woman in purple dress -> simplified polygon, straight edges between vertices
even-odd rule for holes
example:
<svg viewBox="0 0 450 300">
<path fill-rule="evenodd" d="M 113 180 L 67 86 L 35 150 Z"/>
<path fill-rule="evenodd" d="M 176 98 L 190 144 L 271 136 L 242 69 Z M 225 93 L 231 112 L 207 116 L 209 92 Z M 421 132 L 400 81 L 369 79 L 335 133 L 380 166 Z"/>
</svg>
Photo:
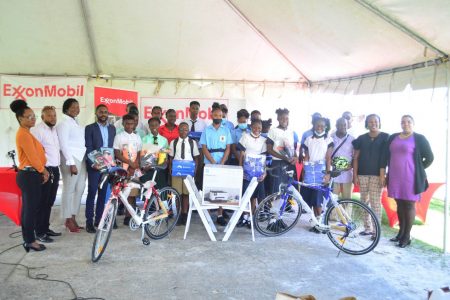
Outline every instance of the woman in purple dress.
<svg viewBox="0 0 450 300">
<path fill-rule="evenodd" d="M 426 138 L 422 135 L 413 132 L 414 120 L 410 115 L 404 115 L 401 119 L 401 124 L 402 132 L 391 135 L 388 140 L 386 152 L 386 164 L 388 167 L 388 196 L 395 199 L 397 206 L 397 211 L 399 223 L 399 231 L 397 235 L 389 240 L 393 242 L 398 242 L 397 246 L 404 248 L 411 243 L 410 234 L 415 217 L 416 212 L 415 207 L 415 203 L 421 199 L 421 193 L 425 191 L 428 187 L 425 169 L 430 166 L 434 158 L 431 148 Z"/>
</svg>

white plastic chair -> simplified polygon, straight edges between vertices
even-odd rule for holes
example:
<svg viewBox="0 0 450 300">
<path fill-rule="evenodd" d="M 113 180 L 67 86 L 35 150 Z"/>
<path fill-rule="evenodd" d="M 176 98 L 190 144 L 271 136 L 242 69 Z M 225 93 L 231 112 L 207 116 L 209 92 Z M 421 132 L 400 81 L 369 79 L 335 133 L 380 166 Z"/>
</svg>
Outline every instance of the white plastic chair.
<svg viewBox="0 0 450 300">
<path fill-rule="evenodd" d="M 227 206 L 226 209 L 236 210 L 235 211 L 230 219 L 230 220 L 224 231 L 226 233 L 222 241 L 228 241 L 229 238 L 241 216 L 244 212 L 248 212 L 251 222 L 252 241 L 255 241 L 252 213 L 251 204 L 251 198 L 258 184 L 256 177 L 253 177 L 249 184 L 247 189 L 242 197 L 241 201 L 240 206 L 235 207 Z"/>
<path fill-rule="evenodd" d="M 201 205 L 202 200 L 202 196 L 200 191 L 198 190 L 192 177 L 189 175 L 183 180 L 189 192 L 189 210 L 184 235 L 184 239 L 186 239 L 187 233 L 189 231 L 192 214 L 192 211 L 196 210 L 197 211 L 206 230 L 212 242 L 213 241 L 217 241 L 213 232 L 218 232 L 214 224 L 208 211 L 208 209 L 218 209 L 220 206 L 210 205 Z"/>
</svg>

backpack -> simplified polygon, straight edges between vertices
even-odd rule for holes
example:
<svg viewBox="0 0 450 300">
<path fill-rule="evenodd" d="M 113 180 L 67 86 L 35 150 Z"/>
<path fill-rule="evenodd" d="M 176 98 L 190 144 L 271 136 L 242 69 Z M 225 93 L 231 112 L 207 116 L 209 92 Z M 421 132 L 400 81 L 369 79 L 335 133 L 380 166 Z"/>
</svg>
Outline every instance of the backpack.
<svg viewBox="0 0 450 300">
<path fill-rule="evenodd" d="M 191 155 L 194 160 L 194 151 L 193 153 L 194 145 L 193 140 L 189 137 L 187 137 L 190 147 L 191 151 Z M 179 138 L 176 138 L 174 141 L 173 147 L 174 145 L 174 150 L 173 157 L 175 157 L 177 146 L 177 144 L 179 140 Z"/>
</svg>

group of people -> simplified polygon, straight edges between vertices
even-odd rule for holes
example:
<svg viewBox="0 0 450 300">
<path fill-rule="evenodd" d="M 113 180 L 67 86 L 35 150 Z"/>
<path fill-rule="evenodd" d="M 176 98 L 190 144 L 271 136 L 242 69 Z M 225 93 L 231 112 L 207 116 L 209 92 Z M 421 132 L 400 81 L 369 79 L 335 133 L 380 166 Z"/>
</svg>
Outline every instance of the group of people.
<svg viewBox="0 0 450 300">
<path fill-rule="evenodd" d="M 70 232 L 79 232 L 83 229 L 76 220 L 87 178 L 88 190 L 85 215 L 87 232 L 95 233 L 103 211 L 105 200 L 108 196 L 109 184 L 99 188 L 101 173 L 96 163 L 90 160 L 86 154 L 101 148 L 113 148 L 116 161 L 132 176 L 143 182 L 152 178 L 152 169 L 142 168 L 141 160 L 150 149 L 168 153 L 167 170 L 159 170 L 156 179 L 157 189 L 171 184 L 182 196 L 179 225 L 185 225 L 189 206 L 188 193 L 181 177 L 171 175 L 171 166 L 174 161 L 195 161 L 195 181 L 201 188 L 204 165 L 215 164 L 244 166 L 243 191 L 247 188 L 253 174 L 245 168 L 247 158 L 251 156 L 264 156 L 272 171 L 259 174 L 257 187 L 252 196 L 252 208 L 267 195 L 277 192 L 282 179 L 281 170 L 286 168 L 296 170 L 295 166 L 299 164 L 322 163 L 327 173 L 336 167 L 334 163 L 336 158 L 347 160 L 349 164 L 334 181 L 333 191 L 342 198 L 351 198 L 354 185 L 360 185 L 361 201 L 368 203 L 381 221 L 381 195 L 383 187 L 387 184 L 389 194 L 397 203 L 400 229 L 397 236 L 391 239 L 403 248 L 410 244 L 410 232 L 415 216 L 415 203 L 428 186 L 424 170 L 433 162 L 433 154 L 426 138 L 413 130 L 414 120 L 409 114 L 401 118 L 401 132 L 391 135 L 380 131 L 380 117 L 374 114 L 368 115 L 365 120 L 366 133 L 357 137 L 352 134 L 352 114 L 346 111 L 336 122 L 336 130 L 331 130 L 330 121 L 318 113 L 312 114 L 312 128 L 304 132 L 301 138 L 289 126 L 289 112 L 286 108 L 276 110 L 278 124 L 272 128 L 272 119 L 262 120 L 260 111 L 255 110 L 250 113 L 245 109 L 238 110 L 236 126 L 227 119 L 228 109 L 224 104 L 214 103 L 212 107 L 212 124 L 199 118 L 200 103 L 196 101 L 189 102 L 189 117 L 176 125 L 176 111 L 170 108 L 165 112 L 166 124 L 161 124 L 162 108 L 154 105 L 147 125 L 140 121 L 138 109 L 134 103 L 127 104 L 125 115 L 113 125 L 108 122 L 108 107 L 101 104 L 95 108 L 95 122 L 85 127 L 81 126 L 77 120 L 80 109 L 77 99 L 69 98 L 63 104 L 63 120 L 57 123 L 55 107 L 46 106 L 42 110 L 41 123 L 35 126 L 36 116 L 23 100 L 14 100 L 10 106 L 20 125 L 15 138 L 19 161 L 17 183 L 22 192 L 22 230 L 25 250 L 43 251 L 46 246 L 38 242 L 49 243 L 61 234 L 50 229 L 50 212 L 56 197 L 60 175 L 63 181 L 62 198 L 62 215 L 65 220 L 65 225 Z M 323 197 L 321 192 L 301 187 L 301 194 L 317 215 L 321 214 Z M 228 217 L 225 210 L 218 208 L 216 223 L 225 227 Z M 250 227 L 251 220 L 245 214 L 237 225 Z M 367 223 L 361 235 L 372 236 L 371 224 Z M 131 193 L 128 200 L 133 206 L 135 194 Z M 124 219 L 125 226 L 130 222 L 130 216 L 126 215 Z M 322 180 L 326 182 L 331 178 L 326 174 Z"/>
</svg>

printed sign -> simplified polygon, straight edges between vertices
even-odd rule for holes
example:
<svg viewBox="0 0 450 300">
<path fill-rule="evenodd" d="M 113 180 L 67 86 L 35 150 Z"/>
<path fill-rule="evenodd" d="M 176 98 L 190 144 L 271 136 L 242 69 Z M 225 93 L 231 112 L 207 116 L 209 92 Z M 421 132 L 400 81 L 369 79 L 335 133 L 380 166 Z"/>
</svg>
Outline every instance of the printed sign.
<svg viewBox="0 0 450 300">
<path fill-rule="evenodd" d="M 9 104 L 16 99 L 22 99 L 26 101 L 31 108 L 39 109 L 45 106 L 53 106 L 57 108 L 62 108 L 63 102 L 68 98 L 74 98 L 78 100 L 80 107 L 85 107 L 85 101 L 87 78 L 67 77 L 43 77 L 15 76 L 4 75 L 0 77 L 0 108 L 9 108 Z"/>
<path fill-rule="evenodd" d="M 197 98 L 175 98 L 153 97 L 141 97 L 140 109 L 140 118 L 145 124 L 151 117 L 151 111 L 154 106 L 161 106 L 163 114 L 162 117 L 162 123 L 166 123 L 165 114 L 167 110 L 171 108 L 175 110 L 177 118 L 177 123 L 182 121 L 189 117 L 189 103 L 194 100 L 200 103 L 199 119 L 203 119 L 208 121 L 212 119 L 211 112 L 212 103 L 217 102 L 229 106 L 229 99 Z M 235 112 L 228 111 L 229 116 L 231 112 L 235 116 Z"/>
<path fill-rule="evenodd" d="M 134 102 L 138 107 L 138 92 L 134 91 L 118 89 L 101 87 L 94 87 L 94 100 L 95 106 L 102 104 L 106 105 L 110 113 L 117 116 L 123 116 L 126 112 L 126 107 L 128 103 Z"/>
</svg>

